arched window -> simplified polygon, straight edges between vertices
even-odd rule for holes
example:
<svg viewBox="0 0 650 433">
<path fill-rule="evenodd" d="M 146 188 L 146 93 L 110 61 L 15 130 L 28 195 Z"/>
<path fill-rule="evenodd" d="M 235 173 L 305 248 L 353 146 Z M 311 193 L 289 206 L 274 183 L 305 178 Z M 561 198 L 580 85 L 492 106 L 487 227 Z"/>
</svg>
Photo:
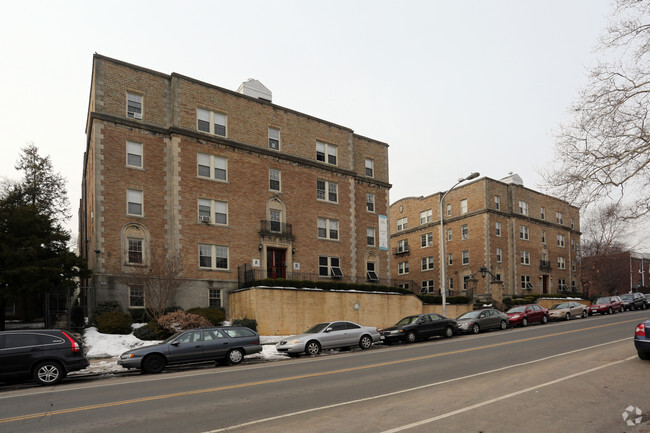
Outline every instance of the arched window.
<svg viewBox="0 0 650 433">
<path fill-rule="evenodd" d="M 149 260 L 149 251 L 150 239 L 148 230 L 143 226 L 139 224 L 135 224 L 131 223 L 124 226 L 122 232 L 122 255 L 124 264 L 137 266 L 146 265 Z"/>
</svg>

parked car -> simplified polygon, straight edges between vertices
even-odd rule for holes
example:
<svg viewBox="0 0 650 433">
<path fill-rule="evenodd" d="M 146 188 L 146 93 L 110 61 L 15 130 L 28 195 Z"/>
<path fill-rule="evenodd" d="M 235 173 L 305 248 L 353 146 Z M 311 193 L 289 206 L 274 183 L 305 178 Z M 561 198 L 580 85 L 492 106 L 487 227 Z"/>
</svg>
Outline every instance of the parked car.
<svg viewBox="0 0 650 433">
<path fill-rule="evenodd" d="M 216 327 L 181 331 L 171 336 L 159 344 L 147 346 L 127 351 L 123 353 L 117 363 L 126 369 L 140 369 L 147 373 L 161 373 L 167 365 L 172 365 L 208 361 L 226 362 L 231 365 L 240 364 L 245 356 L 261 352 L 262 348 L 259 336 L 256 332 L 246 327 Z"/>
<path fill-rule="evenodd" d="M 622 312 L 624 307 L 621 299 L 617 296 L 611 296 L 609 297 L 603 297 L 599 298 L 595 301 L 588 308 L 588 315 L 592 315 L 596 313 L 603 314 L 612 314 L 616 312 Z"/>
<path fill-rule="evenodd" d="M 619 296 L 623 302 L 625 310 L 643 310 L 647 308 L 647 300 L 645 295 L 641 293 L 636 292 L 634 293 L 627 293 Z"/>
<path fill-rule="evenodd" d="M 528 326 L 529 323 L 539 322 L 543 324 L 547 323 L 549 319 L 549 313 L 547 309 L 535 304 L 529 304 L 525 305 L 521 305 L 513 307 L 506 312 L 509 318 L 509 324 L 512 326 L 520 325 L 524 327 Z"/>
<path fill-rule="evenodd" d="M 638 324 L 635 330 L 634 340 L 634 344 L 637 351 L 638 357 L 643 360 L 650 360 L 650 319 L 648 319 L 644 322 Z"/>
<path fill-rule="evenodd" d="M 435 336 L 451 337 L 458 332 L 458 325 L 456 320 L 447 318 L 438 314 L 433 313 L 429 314 L 423 314 L 404 317 L 393 326 L 380 330 L 380 334 L 385 344 L 391 344 L 399 341 L 410 343 L 420 339 L 426 339 Z"/>
<path fill-rule="evenodd" d="M 459 332 L 470 332 L 477 334 L 483 330 L 494 329 L 506 329 L 509 321 L 508 315 L 500 311 L 493 308 L 476 310 L 465 313 L 456 318 Z"/>
<path fill-rule="evenodd" d="M 23 380 L 31 378 L 41 385 L 53 385 L 58 383 L 71 372 L 81 370 L 89 366 L 89 362 L 84 354 L 82 342 L 68 331 L 53 329 L 40 329 L 36 330 L 16 330 L 0 332 L 0 381 L 8 382 Z"/>
<path fill-rule="evenodd" d="M 332 322 L 326 322 L 315 325 L 302 334 L 292 336 L 284 338 L 277 343 L 276 350 L 280 353 L 284 353 L 293 357 L 297 357 L 304 353 L 311 356 L 319 354 L 322 350 L 326 349 L 360 347 L 363 350 L 369 349 L 373 343 L 380 341 L 378 329 L 374 327 L 364 326 L 348 321 L 336 321 Z"/>
<path fill-rule="evenodd" d="M 588 316 L 587 310 L 587 306 L 581 303 L 573 301 L 569 301 L 553 305 L 549 310 L 549 319 L 554 320 L 569 320 L 574 317 L 580 317 L 584 318 Z"/>
</svg>

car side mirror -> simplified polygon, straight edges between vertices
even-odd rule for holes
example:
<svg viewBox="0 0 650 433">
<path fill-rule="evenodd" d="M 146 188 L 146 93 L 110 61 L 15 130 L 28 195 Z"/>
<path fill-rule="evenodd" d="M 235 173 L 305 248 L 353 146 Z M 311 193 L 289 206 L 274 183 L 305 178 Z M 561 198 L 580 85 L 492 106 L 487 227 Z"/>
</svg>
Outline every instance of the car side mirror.
<svg viewBox="0 0 650 433">
<path fill-rule="evenodd" d="M 174 346 L 177 346 L 181 343 L 178 341 L 174 341 L 170 343 L 170 344 Z"/>
<path fill-rule="evenodd" d="M 332 328 L 330 327 L 328 328 L 327 328 L 323 331 L 326 333 L 331 332 L 332 330 Z"/>
</svg>

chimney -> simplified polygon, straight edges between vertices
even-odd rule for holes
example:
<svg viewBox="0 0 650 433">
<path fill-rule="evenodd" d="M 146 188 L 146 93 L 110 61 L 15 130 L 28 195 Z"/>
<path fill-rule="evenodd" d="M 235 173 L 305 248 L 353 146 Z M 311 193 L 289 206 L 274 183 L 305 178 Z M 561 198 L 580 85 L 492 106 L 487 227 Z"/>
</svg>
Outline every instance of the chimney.
<svg viewBox="0 0 650 433">
<path fill-rule="evenodd" d="M 249 79 L 241 84 L 238 89 L 237 92 L 248 96 L 272 102 L 272 92 L 267 88 L 259 81 L 250 77 Z"/>
</svg>

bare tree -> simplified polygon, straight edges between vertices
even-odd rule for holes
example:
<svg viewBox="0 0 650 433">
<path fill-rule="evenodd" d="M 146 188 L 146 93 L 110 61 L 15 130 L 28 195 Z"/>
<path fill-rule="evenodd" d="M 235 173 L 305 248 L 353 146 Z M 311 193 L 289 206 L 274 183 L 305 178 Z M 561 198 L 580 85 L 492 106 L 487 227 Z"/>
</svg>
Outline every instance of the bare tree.
<svg viewBox="0 0 650 433">
<path fill-rule="evenodd" d="M 183 259 L 180 253 L 171 252 L 159 244 L 152 243 L 147 266 L 133 267 L 130 273 L 124 275 L 121 279 L 125 285 L 142 287 L 146 309 L 153 319 L 157 320 L 165 314 L 166 308 L 173 305 L 177 294 L 187 282 L 182 273 L 183 265 Z"/>
<path fill-rule="evenodd" d="M 623 201 L 628 205 L 621 216 L 627 218 L 637 218 L 650 214 L 650 134 L 648 112 L 650 105 L 650 0 L 618 0 L 611 22 L 597 49 L 603 60 L 592 70 L 587 86 L 580 94 L 572 108 L 573 122 L 561 126 L 556 143 L 556 160 L 552 169 L 543 174 L 551 192 L 580 207 L 586 207 L 605 200 Z"/>
</svg>

